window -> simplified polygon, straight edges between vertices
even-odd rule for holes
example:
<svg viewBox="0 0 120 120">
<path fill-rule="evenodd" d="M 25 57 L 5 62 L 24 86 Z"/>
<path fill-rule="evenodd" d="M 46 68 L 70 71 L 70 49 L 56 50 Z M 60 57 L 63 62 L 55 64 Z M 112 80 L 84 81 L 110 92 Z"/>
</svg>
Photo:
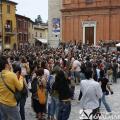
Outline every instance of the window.
<svg viewBox="0 0 120 120">
<path fill-rule="evenodd" d="M 5 36 L 5 44 L 10 44 L 10 36 Z"/>
<path fill-rule="evenodd" d="M 86 2 L 86 4 L 90 4 L 93 3 L 94 0 L 85 0 Z"/>
<path fill-rule="evenodd" d="M 24 33 L 24 41 L 26 41 L 26 35 Z"/>
<path fill-rule="evenodd" d="M 30 31 L 28 34 L 28 37 L 30 40 L 31 36 Z"/>
<path fill-rule="evenodd" d="M 70 4 L 71 2 L 71 0 L 63 0 L 63 4 Z"/>
<path fill-rule="evenodd" d="M 1 9 L 1 5 L 0 5 L 0 15 L 2 11 L 2 9 Z M 1 4 L 1 3 L 0 3 Z"/>
<path fill-rule="evenodd" d="M 37 36 L 37 31 L 36 33 L 36 38 Z"/>
<path fill-rule="evenodd" d="M 12 32 L 12 21 L 8 20 L 6 21 L 5 30 L 7 32 Z"/>
<path fill-rule="evenodd" d="M 30 21 L 29 23 L 28 21 L 29 27 L 31 27 Z"/>
<path fill-rule="evenodd" d="M 34 36 L 32 33 L 32 38 L 33 40 Z"/>
<path fill-rule="evenodd" d="M 22 41 L 22 37 L 20 33 L 18 36 L 19 38 L 19 42 Z"/>
<path fill-rule="evenodd" d="M 42 38 L 42 33 L 40 33 L 40 38 Z"/>
<path fill-rule="evenodd" d="M 24 25 L 24 29 L 27 29 L 27 22 L 25 20 Z"/>
<path fill-rule="evenodd" d="M 17 25 L 18 29 L 22 28 L 21 27 L 21 21 L 19 19 Z"/>
<path fill-rule="evenodd" d="M 10 4 L 7 4 L 7 13 L 10 14 Z"/>
</svg>

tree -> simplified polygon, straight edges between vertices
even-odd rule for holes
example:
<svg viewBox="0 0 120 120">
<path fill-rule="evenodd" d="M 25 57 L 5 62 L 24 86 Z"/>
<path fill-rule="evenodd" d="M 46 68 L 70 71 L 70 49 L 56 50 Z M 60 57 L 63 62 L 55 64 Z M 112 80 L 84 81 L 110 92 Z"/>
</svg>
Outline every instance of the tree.
<svg viewBox="0 0 120 120">
<path fill-rule="evenodd" d="M 35 23 L 37 24 L 41 24 L 43 22 L 40 14 L 39 16 L 38 14 L 37 19 L 35 19 Z"/>
</svg>

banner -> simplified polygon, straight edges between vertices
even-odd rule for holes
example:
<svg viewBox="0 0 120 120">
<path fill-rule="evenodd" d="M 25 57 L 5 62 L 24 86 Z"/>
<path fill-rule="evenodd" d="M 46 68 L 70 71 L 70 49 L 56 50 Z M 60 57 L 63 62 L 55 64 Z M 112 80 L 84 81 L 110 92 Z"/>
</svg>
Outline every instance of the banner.
<svg viewBox="0 0 120 120">
<path fill-rule="evenodd" d="M 53 26 L 53 31 L 52 29 L 53 34 L 57 34 L 56 35 L 60 34 L 60 18 L 53 18 L 52 22 Z"/>
</svg>

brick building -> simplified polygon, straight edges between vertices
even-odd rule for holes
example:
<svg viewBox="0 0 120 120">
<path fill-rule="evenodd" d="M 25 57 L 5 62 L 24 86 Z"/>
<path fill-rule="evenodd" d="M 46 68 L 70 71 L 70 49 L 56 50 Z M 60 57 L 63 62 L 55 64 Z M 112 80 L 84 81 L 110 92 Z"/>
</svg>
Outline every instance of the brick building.
<svg viewBox="0 0 120 120">
<path fill-rule="evenodd" d="M 1 0 L 0 3 L 0 49 L 16 49 L 17 47 L 16 32 L 16 19 L 15 15 L 16 11 L 16 7 L 17 3 L 9 0 Z"/>
<path fill-rule="evenodd" d="M 29 35 L 29 23 L 30 19 L 24 16 L 16 14 L 17 29 L 17 37 L 18 47 L 21 48 L 27 46 L 29 43 L 28 39 Z"/>
<path fill-rule="evenodd" d="M 107 42 L 111 40 L 120 40 L 120 0 L 62 0 L 62 6 L 61 10 L 62 14 L 62 40 L 66 42 L 71 41 L 75 41 L 83 43 L 81 44 L 85 44 L 87 43 L 90 45 L 96 45 L 99 41 L 100 40 L 107 41 Z"/>
</svg>

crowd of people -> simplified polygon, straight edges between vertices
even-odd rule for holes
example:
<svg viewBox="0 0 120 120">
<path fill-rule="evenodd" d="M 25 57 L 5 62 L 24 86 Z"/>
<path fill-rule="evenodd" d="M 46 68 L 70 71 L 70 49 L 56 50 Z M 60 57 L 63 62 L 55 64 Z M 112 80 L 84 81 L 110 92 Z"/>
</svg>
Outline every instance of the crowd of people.
<svg viewBox="0 0 120 120">
<path fill-rule="evenodd" d="M 109 94 L 113 94 L 113 91 L 110 86 L 113 84 L 117 84 L 117 77 L 119 77 L 120 67 L 120 52 L 116 51 L 112 52 L 105 51 L 100 47 L 87 46 L 83 46 L 72 44 L 63 44 L 56 48 L 48 48 L 42 49 L 39 47 L 29 47 L 17 50 L 8 50 L 1 52 L 0 57 L 0 120 L 25 120 L 25 107 L 26 101 L 28 96 L 31 95 L 31 105 L 33 110 L 36 114 L 36 119 L 41 120 L 68 120 L 71 112 L 71 101 L 75 99 L 75 89 L 76 85 L 80 85 L 80 95 L 77 97 L 80 102 L 80 106 L 83 110 L 88 109 L 92 109 L 92 114 L 93 120 L 98 120 L 100 114 L 98 114 L 100 106 L 102 101 L 107 111 L 107 112 L 111 113 L 112 111 L 109 105 L 106 100 L 105 96 Z"/>
</svg>

